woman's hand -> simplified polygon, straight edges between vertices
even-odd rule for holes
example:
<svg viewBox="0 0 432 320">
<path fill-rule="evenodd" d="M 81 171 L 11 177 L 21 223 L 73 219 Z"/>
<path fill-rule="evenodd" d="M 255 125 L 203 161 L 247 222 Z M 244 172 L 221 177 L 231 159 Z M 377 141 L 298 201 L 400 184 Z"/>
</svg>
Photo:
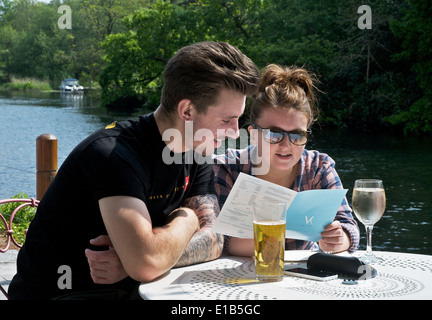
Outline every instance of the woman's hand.
<svg viewBox="0 0 432 320">
<path fill-rule="evenodd" d="M 334 221 L 326 226 L 321 234 L 321 240 L 319 240 L 319 244 L 322 251 L 327 252 L 333 253 L 345 251 L 350 247 L 350 241 L 349 237 L 345 231 L 343 230 L 339 221 Z"/>
</svg>

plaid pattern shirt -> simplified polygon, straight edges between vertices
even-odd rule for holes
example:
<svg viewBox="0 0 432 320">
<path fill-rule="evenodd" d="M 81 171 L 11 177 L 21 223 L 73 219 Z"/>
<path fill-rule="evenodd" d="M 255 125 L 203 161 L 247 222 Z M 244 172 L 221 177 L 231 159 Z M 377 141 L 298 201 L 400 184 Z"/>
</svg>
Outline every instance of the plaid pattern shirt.
<svg viewBox="0 0 432 320">
<path fill-rule="evenodd" d="M 305 149 L 302 154 L 300 161 L 296 178 L 290 189 L 298 192 L 315 189 L 342 189 L 343 187 L 339 177 L 335 169 L 335 162 L 326 154 L 315 151 L 309 151 Z M 226 153 L 214 156 L 215 162 L 213 166 L 215 177 L 215 187 L 221 209 L 224 204 L 232 187 L 240 172 L 252 175 L 252 165 L 251 156 L 256 150 L 256 146 L 248 146 L 247 148 L 239 150 L 235 149 L 227 149 Z M 358 247 L 360 235 L 357 223 L 353 218 L 351 209 L 345 197 L 334 219 L 340 221 L 342 228 L 349 235 L 351 244 L 348 250 L 350 252 L 356 251 Z M 292 239 L 286 239 L 285 250 L 319 250 L 319 246 L 317 242 Z M 226 236 L 225 254 L 230 237 Z"/>
</svg>

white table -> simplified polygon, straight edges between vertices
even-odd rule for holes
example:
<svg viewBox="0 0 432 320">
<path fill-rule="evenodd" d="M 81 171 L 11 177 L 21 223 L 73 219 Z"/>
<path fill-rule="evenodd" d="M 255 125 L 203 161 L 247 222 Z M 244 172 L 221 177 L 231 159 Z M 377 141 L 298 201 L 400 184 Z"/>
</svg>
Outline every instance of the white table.
<svg viewBox="0 0 432 320">
<path fill-rule="evenodd" d="M 343 284 L 343 279 L 339 279 L 323 282 L 288 276 L 279 282 L 269 283 L 260 283 L 255 280 L 254 263 L 253 258 L 235 257 L 224 257 L 214 261 L 180 268 L 174 269 L 153 282 L 141 284 L 139 288 L 140 295 L 143 299 L 170 300 L 262 300 L 285 299 L 344 299 L 348 300 L 369 299 L 389 299 L 393 300 L 406 299 L 432 299 L 432 256 L 428 255 L 386 252 L 378 252 L 374 255 L 384 258 L 383 262 L 372 264 L 378 273 L 375 278 L 367 280 L 359 280 L 356 285 Z M 303 261 L 310 255 L 311 251 L 297 251 L 292 260 L 296 260 L 303 255 Z M 290 259 L 290 254 L 288 250 L 285 259 Z M 357 252 L 356 257 L 365 252 Z M 305 266 L 305 262 L 295 263 Z"/>
</svg>

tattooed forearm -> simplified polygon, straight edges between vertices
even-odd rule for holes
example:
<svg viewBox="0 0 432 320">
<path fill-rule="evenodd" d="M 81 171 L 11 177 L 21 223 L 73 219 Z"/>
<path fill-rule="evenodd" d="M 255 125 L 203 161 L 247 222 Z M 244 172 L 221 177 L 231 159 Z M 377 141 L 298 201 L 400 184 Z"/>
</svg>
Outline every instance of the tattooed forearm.
<svg viewBox="0 0 432 320">
<path fill-rule="evenodd" d="M 216 219 L 219 214 L 219 207 L 216 196 L 212 194 L 207 194 L 209 195 L 195 196 L 189 198 L 184 201 L 183 206 L 194 210 L 199 220 L 201 228 L 207 225 L 212 225 Z"/>
<path fill-rule="evenodd" d="M 186 199 L 182 206 L 188 207 L 194 210 L 199 220 L 201 229 L 194 235 L 176 265 L 178 267 L 211 260 L 218 258 L 221 255 L 223 247 L 223 236 L 212 232 L 211 227 L 219 214 L 219 207 L 216 195 L 211 195 L 197 196 Z"/>
</svg>

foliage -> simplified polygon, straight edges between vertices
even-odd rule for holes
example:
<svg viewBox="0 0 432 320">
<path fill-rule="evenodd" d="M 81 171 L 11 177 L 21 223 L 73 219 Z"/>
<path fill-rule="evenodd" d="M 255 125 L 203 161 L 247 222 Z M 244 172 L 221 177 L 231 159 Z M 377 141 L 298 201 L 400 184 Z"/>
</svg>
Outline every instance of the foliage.
<svg viewBox="0 0 432 320">
<path fill-rule="evenodd" d="M 36 208 L 25 206 L 15 216 L 12 225 L 12 230 L 15 230 L 13 235 L 16 241 L 21 244 L 25 242 L 25 233 L 34 217 L 36 212 Z M 0 205 L 0 210 L 1 214 L 5 217 L 6 221 L 9 221 L 10 216 L 17 207 L 23 203 L 21 202 L 13 202 Z M 14 199 L 27 199 L 30 197 L 24 193 L 20 193 L 12 197 Z M 4 231 L 4 227 L 3 224 L 0 224 L 0 231 Z"/>
<path fill-rule="evenodd" d="M 432 41 L 431 37 L 432 31 L 432 0 L 416 1 L 409 0 L 404 10 L 405 13 L 401 20 L 393 21 L 392 25 L 392 29 L 395 35 L 402 40 L 402 50 L 393 56 L 394 60 L 408 63 L 410 70 L 415 76 L 417 82 L 423 93 L 419 93 L 417 88 L 409 87 L 411 103 L 386 119 L 393 125 L 402 125 L 405 133 L 415 134 L 432 133 L 432 88 L 431 84 L 432 80 Z"/>
<path fill-rule="evenodd" d="M 399 112 L 395 115 L 388 117 L 387 120 L 395 126 L 399 125 L 403 125 L 403 130 L 405 134 L 421 134 L 428 133 L 432 132 L 432 117 L 431 113 L 432 107 L 432 97 L 424 96 L 412 104 L 409 110 Z"/>
<path fill-rule="evenodd" d="M 105 58 L 106 66 L 101 75 L 100 82 L 103 89 L 102 97 L 106 103 L 118 103 L 118 99 L 133 96 L 137 97 L 137 104 L 131 107 L 140 107 L 145 102 L 153 106 L 158 103 L 162 80 L 161 76 L 165 65 L 175 50 L 194 41 L 197 37 L 191 26 L 194 22 L 190 14 L 181 8 L 165 2 L 157 1 L 152 8 L 145 8 L 137 11 L 132 15 L 123 19 L 123 23 L 128 31 L 107 36 L 102 45 L 106 53 Z"/>
<path fill-rule="evenodd" d="M 102 103 L 110 107 L 155 109 L 159 103 L 163 69 L 170 57 L 182 46 L 202 40 L 226 41 L 238 47 L 261 68 L 270 63 L 303 66 L 317 74 L 320 81 L 321 126 L 355 130 L 379 130 L 391 128 L 409 133 L 431 133 L 430 122 L 432 59 L 431 33 L 432 29 L 432 0 L 417 1 L 411 0 L 335 0 L 331 1 L 321 0 L 192 0 L 180 1 L 130 0 L 53 0 L 48 4 L 30 0 L 0 0 L 0 81 L 10 81 L 12 77 L 48 79 L 54 89 L 66 77 L 78 78 L 85 86 L 98 81 L 102 87 Z M 62 30 L 57 27 L 58 14 L 57 9 L 61 3 L 72 7 L 72 30 Z M 369 5 L 372 11 L 372 29 L 359 29 L 357 22 L 361 15 L 357 10 L 363 4 Z"/>
</svg>

